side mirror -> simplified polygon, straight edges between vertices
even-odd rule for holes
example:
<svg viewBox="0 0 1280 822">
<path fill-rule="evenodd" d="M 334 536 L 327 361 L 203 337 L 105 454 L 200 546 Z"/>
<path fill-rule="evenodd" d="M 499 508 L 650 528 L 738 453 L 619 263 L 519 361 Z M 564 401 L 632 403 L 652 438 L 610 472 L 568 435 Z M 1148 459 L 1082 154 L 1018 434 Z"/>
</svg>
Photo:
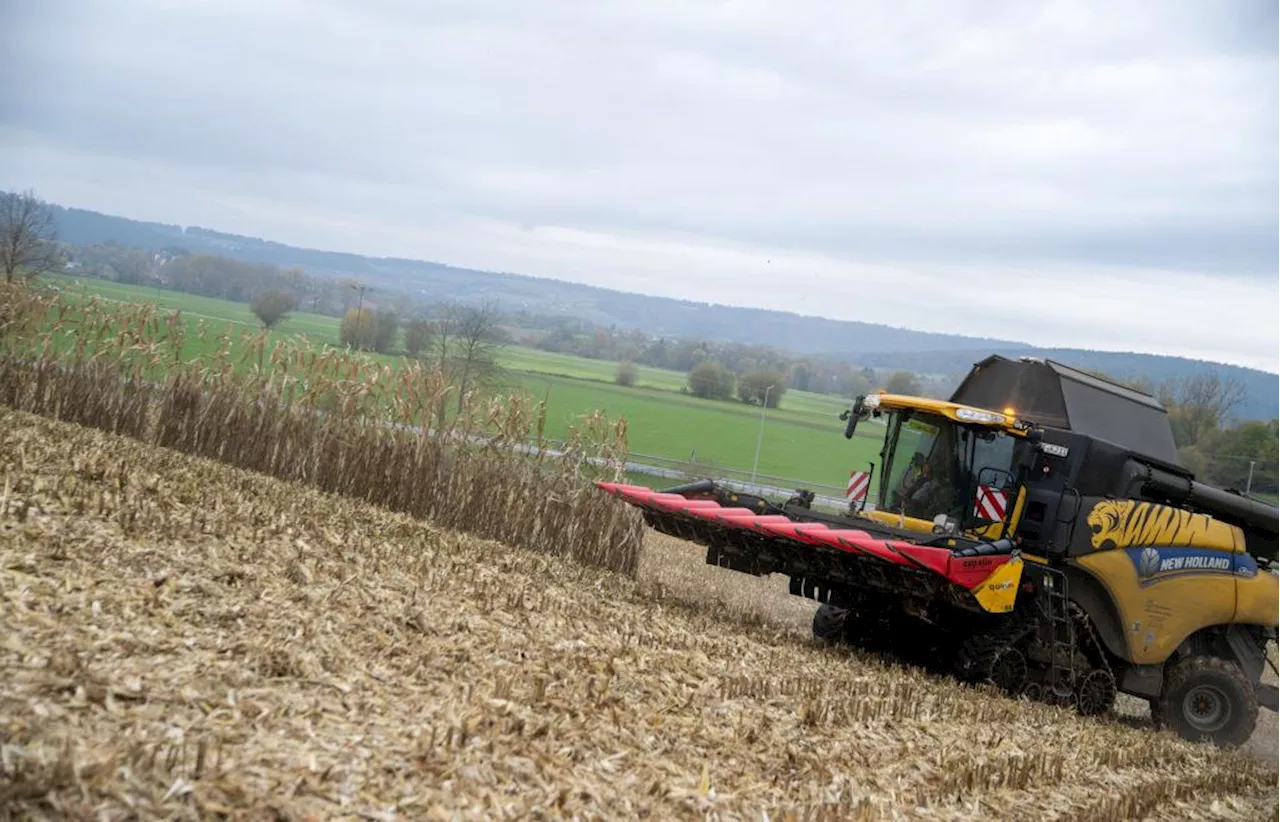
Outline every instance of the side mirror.
<svg viewBox="0 0 1280 822">
<path fill-rule="evenodd" d="M 858 396 L 850 410 L 843 412 L 840 416 L 841 419 L 847 421 L 844 434 L 847 439 L 851 439 L 853 435 L 859 420 L 865 417 L 867 413 L 864 401 L 864 396 Z"/>
<path fill-rule="evenodd" d="M 1027 432 L 1025 439 L 1026 444 L 1019 449 L 1020 453 L 1016 463 L 1016 467 L 1019 476 L 1023 481 L 1028 477 L 1035 466 L 1043 439 L 1043 430 L 1034 428 Z"/>
<path fill-rule="evenodd" d="M 1003 489 L 1007 489 L 1013 487 L 1016 483 L 1015 475 L 1011 472 L 1003 469 L 988 466 L 980 469 L 978 473 L 978 484 Z"/>
</svg>

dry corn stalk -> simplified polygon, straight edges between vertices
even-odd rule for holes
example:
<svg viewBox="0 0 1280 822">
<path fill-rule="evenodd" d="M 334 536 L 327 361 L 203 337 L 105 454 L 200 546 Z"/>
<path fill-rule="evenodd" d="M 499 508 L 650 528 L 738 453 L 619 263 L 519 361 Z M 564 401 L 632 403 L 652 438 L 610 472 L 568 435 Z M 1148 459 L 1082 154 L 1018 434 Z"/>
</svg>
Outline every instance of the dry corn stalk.
<svg viewBox="0 0 1280 822">
<path fill-rule="evenodd" d="M 455 529 L 520 547 L 567 555 L 581 562 L 633 575 L 642 539 L 639 515 L 589 487 L 591 477 L 620 477 L 625 447 L 625 426 L 594 413 L 572 431 L 563 454 L 551 457 L 541 435 L 546 409 L 523 396 L 471 397 L 441 421 L 433 412 L 450 387 L 441 372 L 414 361 L 396 370 L 359 355 L 319 349 L 302 339 L 278 341 L 266 360 L 266 335 L 244 333 L 240 361 L 233 362 L 234 341 L 228 328 L 208 358 L 183 360 L 184 324 L 174 314 L 161 318 L 149 306 L 124 307 L 96 302 L 68 305 L 61 296 L 17 285 L 0 290 L 0 404 L 105 430 L 381 505 Z"/>
</svg>

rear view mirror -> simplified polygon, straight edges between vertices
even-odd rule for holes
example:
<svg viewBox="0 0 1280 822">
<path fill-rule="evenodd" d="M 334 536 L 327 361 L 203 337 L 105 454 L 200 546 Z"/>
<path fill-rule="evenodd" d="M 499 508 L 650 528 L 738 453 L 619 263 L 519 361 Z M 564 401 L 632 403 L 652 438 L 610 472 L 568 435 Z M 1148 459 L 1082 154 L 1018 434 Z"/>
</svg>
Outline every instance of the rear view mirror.
<svg viewBox="0 0 1280 822">
<path fill-rule="evenodd" d="M 851 439 L 853 435 L 859 420 L 866 417 L 867 411 L 864 400 L 864 396 L 858 396 L 855 401 L 851 409 L 841 413 L 840 419 L 846 421 L 846 425 L 844 434 L 847 439 Z"/>
<path fill-rule="evenodd" d="M 1017 483 L 1014 474 L 1006 470 L 988 466 L 981 468 L 978 474 L 978 485 L 998 488 L 1003 490 L 1011 488 Z"/>
</svg>

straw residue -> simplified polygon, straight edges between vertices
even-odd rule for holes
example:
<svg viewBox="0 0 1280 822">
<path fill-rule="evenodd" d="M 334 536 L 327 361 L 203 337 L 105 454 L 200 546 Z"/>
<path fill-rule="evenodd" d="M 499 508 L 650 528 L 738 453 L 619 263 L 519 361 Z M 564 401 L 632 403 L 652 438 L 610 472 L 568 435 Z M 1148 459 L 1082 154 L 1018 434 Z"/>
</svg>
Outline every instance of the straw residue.
<svg viewBox="0 0 1280 822">
<path fill-rule="evenodd" d="M 712 608 L 654 598 L 652 586 L 555 556 L 460 536 L 372 505 L 67 424 L 0 409 L 0 664 L 0 806 L 32 818 L 258 816 L 385 819 L 651 818 L 656 819 L 1254 819 L 1275 815 L 1275 775 L 1247 758 L 1113 723 L 1082 721 L 1063 710 L 1001 699 L 921 674 L 811 647 L 785 631 L 727 621 Z"/>
</svg>

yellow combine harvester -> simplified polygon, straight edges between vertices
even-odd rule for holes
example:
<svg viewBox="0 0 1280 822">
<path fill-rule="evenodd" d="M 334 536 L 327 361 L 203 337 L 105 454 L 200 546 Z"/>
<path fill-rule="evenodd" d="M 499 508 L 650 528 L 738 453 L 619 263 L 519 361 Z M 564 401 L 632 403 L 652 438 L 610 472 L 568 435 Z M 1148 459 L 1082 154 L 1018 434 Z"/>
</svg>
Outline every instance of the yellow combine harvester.
<svg viewBox="0 0 1280 822">
<path fill-rule="evenodd" d="M 886 420 L 875 510 L 855 507 L 841 516 L 813 511 L 806 491 L 780 504 L 706 480 L 665 491 L 603 482 L 599 487 L 641 509 L 653 528 L 705 545 L 707 563 L 750 574 L 784 573 L 790 577 L 792 593 L 820 601 L 813 629 L 818 638 L 892 653 L 1021 695 L 1074 705 L 1084 715 L 1109 711 L 1119 691 L 1149 700 L 1156 722 L 1192 739 L 1237 746 L 1252 734 L 1260 705 L 1276 711 L 1277 687 L 1263 684 L 1267 643 L 1278 637 L 1277 507 L 1201 483 L 1180 464 L 1164 408 L 1149 396 L 1050 361 L 991 357 L 976 365 L 948 402 L 880 393 L 858 398 L 845 414 L 847 438 L 868 415 Z"/>
</svg>

